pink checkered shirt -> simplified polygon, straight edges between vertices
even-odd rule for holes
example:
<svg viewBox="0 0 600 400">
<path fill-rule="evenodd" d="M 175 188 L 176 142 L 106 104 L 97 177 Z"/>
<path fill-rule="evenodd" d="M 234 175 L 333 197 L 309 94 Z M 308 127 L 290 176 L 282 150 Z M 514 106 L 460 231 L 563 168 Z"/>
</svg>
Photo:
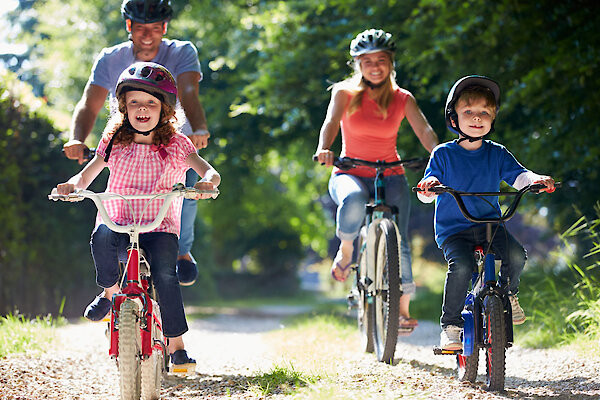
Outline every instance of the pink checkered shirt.
<svg viewBox="0 0 600 400">
<path fill-rule="evenodd" d="M 182 134 L 175 134 L 168 144 L 161 151 L 154 146 L 134 143 L 124 146 L 116 143 L 113 147 L 107 165 L 110 172 L 106 191 L 125 195 L 158 193 L 171 192 L 173 184 L 185 182 L 185 174 L 189 167 L 185 162 L 186 157 L 196 150 L 190 139 Z M 128 225 L 139 219 L 148 200 L 128 200 L 132 203 L 133 215 L 131 209 L 125 201 L 117 199 L 103 201 L 111 220 L 120 225 Z M 162 223 L 154 232 L 167 232 L 179 235 L 182 197 L 174 200 Z M 147 207 L 141 220 L 142 225 L 152 222 L 164 200 L 158 199 L 152 201 Z M 97 147 L 97 156 L 104 158 L 108 142 L 107 138 L 103 137 Z M 102 218 L 97 214 L 96 226 L 103 223 Z"/>
</svg>

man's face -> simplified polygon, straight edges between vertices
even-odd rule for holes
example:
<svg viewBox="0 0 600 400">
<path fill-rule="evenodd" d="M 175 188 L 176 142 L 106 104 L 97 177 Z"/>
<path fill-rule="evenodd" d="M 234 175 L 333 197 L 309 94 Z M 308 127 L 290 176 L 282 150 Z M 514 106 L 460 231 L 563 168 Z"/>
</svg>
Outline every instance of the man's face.
<svg viewBox="0 0 600 400">
<path fill-rule="evenodd" d="M 158 52 L 159 46 L 166 29 L 166 22 L 157 22 L 145 24 L 135 22 L 131 22 L 130 29 L 131 37 L 134 47 L 134 53 L 136 54 L 136 58 L 141 61 L 150 61 L 155 57 Z"/>
</svg>

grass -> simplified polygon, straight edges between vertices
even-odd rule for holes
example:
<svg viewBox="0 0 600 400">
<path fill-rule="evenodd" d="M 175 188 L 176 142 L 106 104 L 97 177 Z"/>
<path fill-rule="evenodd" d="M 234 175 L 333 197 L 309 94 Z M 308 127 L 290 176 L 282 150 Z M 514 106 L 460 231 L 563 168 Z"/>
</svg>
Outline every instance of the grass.
<svg viewBox="0 0 600 400">
<path fill-rule="evenodd" d="M 54 334 L 53 330 L 55 326 L 64 324 L 65 320 L 62 317 L 54 318 L 50 316 L 42 317 L 37 317 L 34 319 L 28 319 L 21 315 L 8 314 L 10 315 L 0 317 L 0 358 L 5 357 L 12 354 L 43 351 L 51 344 L 54 339 Z"/>
<path fill-rule="evenodd" d="M 304 387 L 317 381 L 318 377 L 309 375 L 296 370 L 291 362 L 286 365 L 276 365 L 268 372 L 259 375 L 250 379 L 248 383 L 248 391 L 259 396 L 256 397 L 265 396 L 271 394 L 289 394 L 294 392 L 297 388 Z"/>
</svg>

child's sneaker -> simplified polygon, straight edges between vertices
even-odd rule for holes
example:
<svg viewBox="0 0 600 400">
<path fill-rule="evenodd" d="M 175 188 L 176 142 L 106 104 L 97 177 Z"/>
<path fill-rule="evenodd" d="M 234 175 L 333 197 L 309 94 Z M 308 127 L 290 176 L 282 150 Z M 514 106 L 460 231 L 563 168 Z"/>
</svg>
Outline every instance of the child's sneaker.
<svg viewBox="0 0 600 400">
<path fill-rule="evenodd" d="M 171 354 L 170 355 L 171 366 L 170 371 L 171 372 L 176 374 L 187 375 L 195 372 L 196 361 L 188 356 L 186 350 L 178 350 Z"/>
<path fill-rule="evenodd" d="M 454 351 L 462 349 L 462 343 L 461 338 L 462 328 L 454 325 L 450 325 L 444 328 L 443 327 L 440 337 L 440 346 L 442 350 Z"/>
<path fill-rule="evenodd" d="M 511 303 L 512 315 L 512 321 L 514 325 L 519 325 L 524 323 L 526 319 L 526 317 L 523 310 L 519 304 L 518 299 L 516 295 L 509 295 L 510 305 Z"/>
</svg>

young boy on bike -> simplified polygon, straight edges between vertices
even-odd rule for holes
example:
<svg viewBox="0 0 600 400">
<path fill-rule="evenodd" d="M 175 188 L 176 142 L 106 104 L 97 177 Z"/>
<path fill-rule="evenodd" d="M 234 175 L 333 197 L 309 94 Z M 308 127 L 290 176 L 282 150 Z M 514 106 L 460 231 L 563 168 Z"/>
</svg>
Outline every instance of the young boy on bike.
<svg viewBox="0 0 600 400">
<path fill-rule="evenodd" d="M 555 191 L 552 177 L 539 175 L 523 167 L 505 147 L 490 140 L 484 140 L 484 136 L 494 131 L 494 123 L 500 107 L 500 89 L 497 83 L 487 77 L 474 75 L 461 78 L 452 87 L 446 101 L 445 116 L 447 127 L 460 138 L 437 146 L 432 153 L 423 178 L 417 186 L 424 190 L 418 193 L 419 200 L 428 203 L 436 200 L 434 225 L 436 242 L 443 252 L 448 265 L 445 284 L 441 320 L 441 334 L 440 347 L 444 350 L 462 350 L 461 334 L 464 322 L 461 315 L 470 279 L 475 267 L 473 248 L 485 240 L 485 224 L 476 224 L 465 219 L 450 194 L 436 195 L 427 189 L 442 184 L 464 192 L 499 192 L 501 180 L 518 189 L 536 183 L 544 184 L 548 192 Z M 492 241 L 492 248 L 501 259 L 500 284 L 508 292 L 512 310 L 513 324 L 522 324 L 526 318 L 517 298 L 519 281 L 526 259 L 526 250 L 503 226 L 498 226 Z M 472 195 L 463 199 L 471 214 L 480 218 L 498 216 L 500 212 L 498 198 L 487 197 L 485 201 Z"/>
</svg>

